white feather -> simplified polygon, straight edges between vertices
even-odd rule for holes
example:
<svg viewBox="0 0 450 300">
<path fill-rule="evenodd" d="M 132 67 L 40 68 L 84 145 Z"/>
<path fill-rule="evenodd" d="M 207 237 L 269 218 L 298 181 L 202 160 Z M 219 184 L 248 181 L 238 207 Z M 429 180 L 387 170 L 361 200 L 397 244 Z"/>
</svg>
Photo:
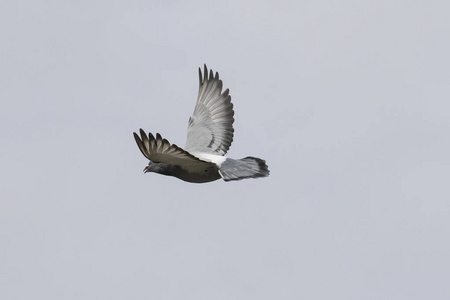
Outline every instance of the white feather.
<svg viewBox="0 0 450 300">
<path fill-rule="evenodd" d="M 196 152 L 192 153 L 191 154 L 200 159 L 204 161 L 215 163 L 219 168 L 226 159 L 227 158 L 221 155 L 217 155 L 208 153 L 201 153 L 199 152 L 195 153 Z"/>
</svg>

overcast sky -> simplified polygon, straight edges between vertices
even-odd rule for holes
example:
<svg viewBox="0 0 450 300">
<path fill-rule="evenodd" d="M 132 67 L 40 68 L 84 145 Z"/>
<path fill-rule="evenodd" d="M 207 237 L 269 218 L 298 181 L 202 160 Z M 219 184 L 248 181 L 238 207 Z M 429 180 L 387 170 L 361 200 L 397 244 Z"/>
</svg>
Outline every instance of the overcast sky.
<svg viewBox="0 0 450 300">
<path fill-rule="evenodd" d="M 448 1 L 192 1 L 32 1 L 2 0 L 0 4 L 0 168 L 0 299 L 315 299 L 450 299 L 450 26 Z M 225 88 L 229 88 L 235 110 L 235 137 L 228 155 L 234 158 L 254 156 L 266 159 L 272 174 L 267 178 L 227 183 L 221 180 L 205 184 L 190 184 L 171 177 L 141 172 L 147 163 L 137 147 L 131 133 L 140 129 L 160 134 L 173 143 L 184 147 L 189 116 L 193 111 L 198 89 L 198 68 L 205 63 L 219 73 Z"/>
</svg>

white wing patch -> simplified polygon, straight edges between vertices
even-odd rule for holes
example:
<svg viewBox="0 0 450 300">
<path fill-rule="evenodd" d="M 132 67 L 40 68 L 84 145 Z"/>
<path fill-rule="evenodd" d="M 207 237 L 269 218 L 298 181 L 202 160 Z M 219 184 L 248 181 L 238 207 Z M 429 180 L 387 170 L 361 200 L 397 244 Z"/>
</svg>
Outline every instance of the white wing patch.
<svg viewBox="0 0 450 300">
<path fill-rule="evenodd" d="M 195 152 L 191 154 L 193 155 L 201 160 L 211 162 L 215 164 L 219 167 L 220 167 L 222 163 L 226 160 L 226 157 L 221 155 L 205 153 L 195 153 Z"/>
</svg>

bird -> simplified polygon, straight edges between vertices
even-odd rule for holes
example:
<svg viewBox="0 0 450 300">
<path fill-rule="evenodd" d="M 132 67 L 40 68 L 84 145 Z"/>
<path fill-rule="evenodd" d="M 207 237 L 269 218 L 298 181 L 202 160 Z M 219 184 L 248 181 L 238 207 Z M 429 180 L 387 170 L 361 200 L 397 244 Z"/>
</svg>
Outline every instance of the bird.
<svg viewBox="0 0 450 300">
<path fill-rule="evenodd" d="M 149 161 L 148 165 L 143 169 L 144 173 L 151 172 L 174 177 L 190 183 L 204 183 L 222 179 L 227 182 L 250 178 L 268 177 L 270 172 L 265 160 L 251 156 L 240 159 L 233 159 L 225 156 L 232 143 L 234 134 L 234 112 L 228 88 L 222 92 L 223 83 L 218 74 L 208 69 L 205 63 L 203 75 L 199 67 L 199 91 L 193 115 L 189 118 L 186 145 L 184 149 L 172 144 L 158 133 L 154 136 L 151 132 L 147 134 L 143 129 L 139 129 L 139 135 L 133 131 L 134 138 L 140 151 Z"/>
</svg>

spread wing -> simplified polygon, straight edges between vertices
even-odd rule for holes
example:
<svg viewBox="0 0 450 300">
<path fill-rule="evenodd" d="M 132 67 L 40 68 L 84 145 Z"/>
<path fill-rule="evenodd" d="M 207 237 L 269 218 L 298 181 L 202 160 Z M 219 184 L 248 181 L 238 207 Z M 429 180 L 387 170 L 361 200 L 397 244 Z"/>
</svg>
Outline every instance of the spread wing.
<svg viewBox="0 0 450 300">
<path fill-rule="evenodd" d="M 174 144 L 170 144 L 165 138 L 164 140 L 158 132 L 156 135 L 156 139 L 150 132 L 147 136 L 144 130 L 140 129 L 140 136 L 134 132 L 133 135 L 140 150 L 143 155 L 154 163 L 164 163 L 181 166 L 183 168 L 189 171 L 193 171 L 214 165 L 214 164 L 201 160 Z"/>
<path fill-rule="evenodd" d="M 199 67 L 199 91 L 197 100 L 193 115 L 189 120 L 186 148 L 186 150 L 193 153 L 200 152 L 222 155 L 226 154 L 233 140 L 233 135 L 234 131 L 233 127 L 234 117 L 233 105 L 227 88 L 222 94 L 222 88 L 223 84 L 216 71 L 215 77 L 211 69 L 208 75 L 208 70 L 205 64 L 204 69 L 204 77 Z"/>
</svg>

